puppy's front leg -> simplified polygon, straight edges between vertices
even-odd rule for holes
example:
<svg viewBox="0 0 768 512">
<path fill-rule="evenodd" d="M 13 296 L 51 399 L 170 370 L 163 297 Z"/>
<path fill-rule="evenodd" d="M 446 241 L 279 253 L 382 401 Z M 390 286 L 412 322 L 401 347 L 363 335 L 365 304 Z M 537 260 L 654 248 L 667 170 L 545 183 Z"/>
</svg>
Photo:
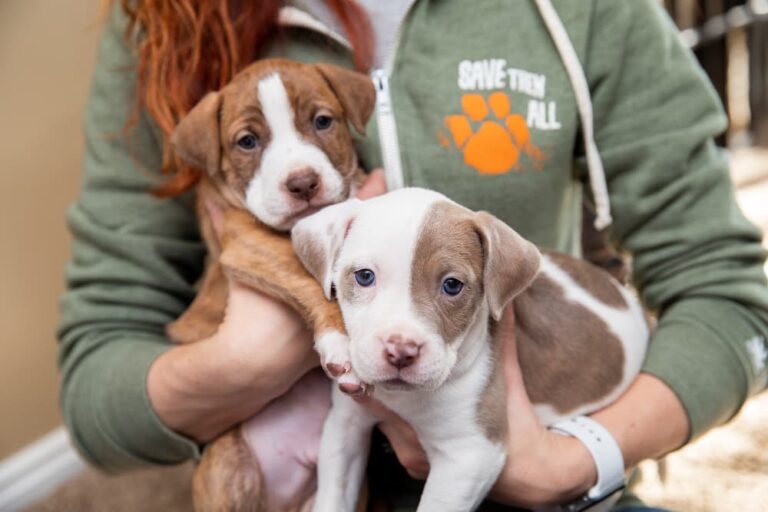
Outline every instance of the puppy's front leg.
<svg viewBox="0 0 768 512">
<path fill-rule="evenodd" d="M 417 512 L 468 512 L 476 509 L 483 500 L 498 477 L 506 461 L 506 456 L 504 447 L 483 438 L 470 440 L 449 445 L 449 452 L 428 453 L 431 469 L 418 507 Z"/>
<path fill-rule="evenodd" d="M 318 488 L 313 512 L 354 512 L 365 471 L 370 442 L 370 433 L 377 420 L 366 409 L 334 386 L 332 393 L 332 407 L 323 427 L 318 463 Z"/>
</svg>

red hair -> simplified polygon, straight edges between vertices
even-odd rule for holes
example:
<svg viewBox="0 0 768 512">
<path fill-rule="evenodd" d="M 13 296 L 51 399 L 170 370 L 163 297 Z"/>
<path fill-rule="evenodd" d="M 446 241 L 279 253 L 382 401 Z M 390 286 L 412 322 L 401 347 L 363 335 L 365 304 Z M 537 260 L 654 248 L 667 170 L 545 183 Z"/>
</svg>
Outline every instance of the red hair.
<svg viewBox="0 0 768 512">
<path fill-rule="evenodd" d="M 171 152 L 169 139 L 177 123 L 207 92 L 219 89 L 231 80 L 235 74 L 256 59 L 270 37 L 276 33 L 278 14 L 285 0 L 120 0 L 129 20 L 126 35 L 129 39 L 138 33 L 137 108 L 129 127 L 134 124 L 140 109 L 146 109 L 161 129 L 163 136 L 162 172 L 170 175 L 170 179 L 153 191 L 157 195 L 165 197 L 178 195 L 195 185 L 200 177 L 200 171 L 183 164 Z M 344 28 L 352 45 L 355 65 L 358 70 L 367 71 L 372 61 L 373 43 L 371 25 L 365 13 L 353 0 L 325 0 Z"/>
</svg>

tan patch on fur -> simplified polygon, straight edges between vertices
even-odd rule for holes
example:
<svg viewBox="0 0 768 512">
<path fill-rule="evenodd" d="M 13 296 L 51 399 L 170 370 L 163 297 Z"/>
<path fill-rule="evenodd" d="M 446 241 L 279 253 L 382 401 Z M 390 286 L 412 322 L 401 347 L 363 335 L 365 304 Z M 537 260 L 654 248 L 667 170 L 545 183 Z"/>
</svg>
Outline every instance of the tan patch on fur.
<svg viewBox="0 0 768 512">
<path fill-rule="evenodd" d="M 502 338 L 491 333 L 492 350 L 491 371 L 477 406 L 477 421 L 483 429 L 487 438 L 494 442 L 505 443 L 507 436 L 507 409 L 506 405 L 507 391 L 503 365 Z"/>
<path fill-rule="evenodd" d="M 516 321 L 516 336 L 520 363 L 529 397 L 534 404 L 551 404 L 559 413 L 567 413 L 582 405 L 596 401 L 604 397 L 619 385 L 623 377 L 624 353 L 620 342 L 603 320 L 582 305 L 565 300 L 564 291 L 561 286 L 542 272 L 526 290 L 513 301 Z"/>
<path fill-rule="evenodd" d="M 218 438 L 207 446 L 194 475 L 193 486 L 194 507 L 197 512 L 269 512 L 262 488 L 263 477 L 258 463 L 241 436 L 238 426 Z"/>
<path fill-rule="evenodd" d="M 548 252 L 547 256 L 581 287 L 598 300 L 608 306 L 618 309 L 627 309 L 629 306 L 618 288 L 619 284 L 607 273 L 584 260 L 560 253 Z"/>
<path fill-rule="evenodd" d="M 528 286 L 538 271 L 540 264 L 540 254 L 537 248 L 500 220 L 488 213 L 482 211 L 475 214 L 476 221 L 482 238 L 485 261 L 484 278 L 486 293 L 491 315 L 497 322 L 501 317 L 504 307 L 519 293 Z"/>
<path fill-rule="evenodd" d="M 418 312 L 433 323 L 444 340 L 449 343 L 455 341 L 470 325 L 482 301 L 484 289 L 483 278 L 483 251 L 473 213 L 452 203 L 440 201 L 431 207 L 424 220 L 412 261 L 411 296 Z M 442 292 L 443 281 L 450 276 L 464 283 L 461 293 L 453 298 Z"/>
</svg>

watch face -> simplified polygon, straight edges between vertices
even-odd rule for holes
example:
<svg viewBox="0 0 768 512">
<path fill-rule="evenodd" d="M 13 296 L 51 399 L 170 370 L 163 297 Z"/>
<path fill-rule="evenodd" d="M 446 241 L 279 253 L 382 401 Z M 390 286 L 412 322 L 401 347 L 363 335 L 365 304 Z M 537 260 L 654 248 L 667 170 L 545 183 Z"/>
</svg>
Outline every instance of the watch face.
<svg viewBox="0 0 768 512">
<path fill-rule="evenodd" d="M 591 497 L 587 494 L 579 498 L 568 504 L 562 506 L 562 512 L 579 512 L 586 511 L 599 504 L 614 497 L 618 498 L 625 487 L 624 482 L 617 487 L 612 490 L 608 490 L 604 494 L 595 497 Z"/>
</svg>

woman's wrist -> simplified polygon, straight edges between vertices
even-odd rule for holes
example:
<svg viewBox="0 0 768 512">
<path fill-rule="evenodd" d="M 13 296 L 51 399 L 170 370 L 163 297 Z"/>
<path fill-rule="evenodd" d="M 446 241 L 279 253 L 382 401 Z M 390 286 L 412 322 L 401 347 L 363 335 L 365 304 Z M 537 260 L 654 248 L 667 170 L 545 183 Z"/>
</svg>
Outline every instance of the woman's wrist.
<svg viewBox="0 0 768 512">
<path fill-rule="evenodd" d="M 534 454 L 509 454 L 507 463 L 491 495 L 492 499 L 507 504 L 526 507 L 538 507 L 566 503 L 583 495 L 594 485 L 597 479 L 596 466 L 589 452 L 581 442 L 574 438 L 547 431 L 541 434 L 546 438 L 536 446 L 547 448 Z M 525 464 L 521 464 L 521 458 L 525 459 Z"/>
</svg>

